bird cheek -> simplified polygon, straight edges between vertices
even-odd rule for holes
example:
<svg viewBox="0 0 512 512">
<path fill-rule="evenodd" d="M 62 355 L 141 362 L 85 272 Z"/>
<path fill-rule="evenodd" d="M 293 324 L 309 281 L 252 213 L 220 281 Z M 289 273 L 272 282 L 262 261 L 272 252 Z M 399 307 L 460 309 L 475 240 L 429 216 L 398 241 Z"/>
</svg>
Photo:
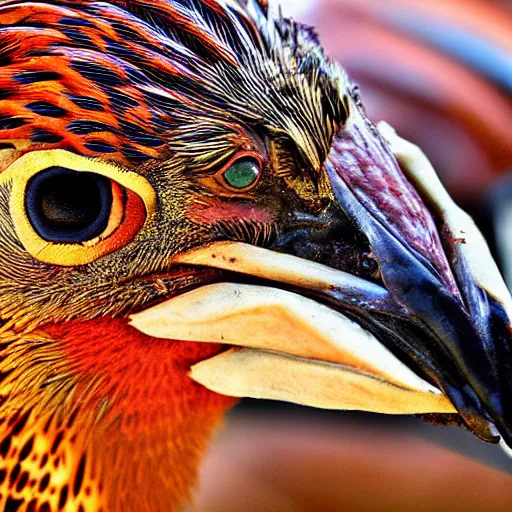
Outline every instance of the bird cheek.
<svg viewBox="0 0 512 512">
<path fill-rule="evenodd" d="M 275 216 L 269 211 L 259 205 L 239 203 L 231 203 L 219 201 L 208 204 L 195 204 L 190 207 L 187 213 L 187 217 L 196 224 L 207 225 L 223 222 L 240 222 L 241 220 L 258 224 L 263 223 L 271 223 L 276 221 Z"/>
</svg>

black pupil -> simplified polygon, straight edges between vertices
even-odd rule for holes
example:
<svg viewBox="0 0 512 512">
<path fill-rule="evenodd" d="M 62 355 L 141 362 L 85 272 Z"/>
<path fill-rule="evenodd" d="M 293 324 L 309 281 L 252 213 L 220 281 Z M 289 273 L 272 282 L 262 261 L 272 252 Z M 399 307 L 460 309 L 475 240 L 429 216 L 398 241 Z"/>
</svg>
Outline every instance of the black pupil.
<svg viewBox="0 0 512 512">
<path fill-rule="evenodd" d="M 40 237 L 48 241 L 60 243 L 77 243 L 90 240 L 98 236 L 106 229 L 112 205 L 112 189 L 110 180 L 103 176 L 89 172 L 79 172 L 61 167 L 51 167 L 40 172 L 31 178 L 27 184 L 25 198 L 25 204 L 27 215 L 33 227 Z"/>
</svg>

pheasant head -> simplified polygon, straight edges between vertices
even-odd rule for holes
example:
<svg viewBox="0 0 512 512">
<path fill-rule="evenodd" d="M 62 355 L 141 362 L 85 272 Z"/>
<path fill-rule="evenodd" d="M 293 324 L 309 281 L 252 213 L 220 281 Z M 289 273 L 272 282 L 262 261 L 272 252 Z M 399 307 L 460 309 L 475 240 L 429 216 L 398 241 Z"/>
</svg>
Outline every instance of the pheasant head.
<svg viewBox="0 0 512 512">
<path fill-rule="evenodd" d="M 287 400 L 318 407 L 423 414 L 462 423 L 484 440 L 512 444 L 512 369 L 510 325 L 511 300 L 487 248 L 470 219 L 453 204 L 422 154 L 383 125 L 381 134 L 366 117 L 357 90 L 341 68 L 326 57 L 313 30 L 271 12 L 265 1 L 205 0 L 35 0 L 5 0 L 0 3 L 0 502 L 5 511 L 176 511 L 188 500 L 206 444 L 224 413 L 241 396 Z"/>
</svg>

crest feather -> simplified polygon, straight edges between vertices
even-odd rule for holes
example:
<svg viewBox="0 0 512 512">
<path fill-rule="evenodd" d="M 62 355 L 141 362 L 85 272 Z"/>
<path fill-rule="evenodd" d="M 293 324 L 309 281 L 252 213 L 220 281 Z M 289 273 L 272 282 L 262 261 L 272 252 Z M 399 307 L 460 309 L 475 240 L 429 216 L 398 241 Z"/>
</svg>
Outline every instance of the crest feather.
<svg viewBox="0 0 512 512">
<path fill-rule="evenodd" d="M 262 0 L 235 1 L 231 0 L 113 0 L 104 3 L 90 0 L 23 1 L 7 0 L 0 9 L 0 140 L 30 140 L 29 150 L 56 147 L 134 165 L 152 158 L 168 158 L 175 150 L 173 143 L 187 130 L 206 122 L 249 124 L 291 138 L 317 170 L 328 152 L 334 130 L 347 118 L 342 96 L 348 82 L 342 69 L 326 59 L 314 30 L 277 14 Z"/>
</svg>

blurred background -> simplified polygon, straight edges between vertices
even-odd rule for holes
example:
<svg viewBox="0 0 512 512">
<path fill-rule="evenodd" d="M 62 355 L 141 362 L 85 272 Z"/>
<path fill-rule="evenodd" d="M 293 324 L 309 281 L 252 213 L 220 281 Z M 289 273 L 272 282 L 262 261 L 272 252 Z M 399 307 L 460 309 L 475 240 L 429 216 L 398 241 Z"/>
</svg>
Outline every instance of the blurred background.
<svg viewBox="0 0 512 512">
<path fill-rule="evenodd" d="M 512 282 L 512 182 L 512 0 L 281 0 L 284 14 L 316 27 L 327 53 L 342 64 L 359 85 L 368 116 L 375 121 L 386 119 L 403 136 L 419 145 L 430 158 L 450 193 L 476 220 L 486 236 L 510 286 Z M 359 413 L 346 413 L 312 410 L 288 404 L 246 401 L 233 411 L 210 454 L 202 476 L 196 509 L 201 512 L 423 511 L 480 511 L 499 512 L 512 510 L 512 458 L 507 458 L 498 447 L 483 444 L 459 428 L 429 426 L 417 418 L 389 417 Z"/>
</svg>

